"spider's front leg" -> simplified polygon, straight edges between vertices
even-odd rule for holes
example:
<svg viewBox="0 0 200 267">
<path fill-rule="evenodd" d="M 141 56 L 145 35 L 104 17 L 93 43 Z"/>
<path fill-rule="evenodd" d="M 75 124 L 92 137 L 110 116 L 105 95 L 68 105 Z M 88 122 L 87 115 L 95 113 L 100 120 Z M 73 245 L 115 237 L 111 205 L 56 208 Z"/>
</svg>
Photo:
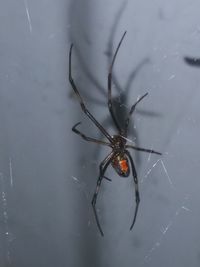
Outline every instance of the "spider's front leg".
<svg viewBox="0 0 200 267">
<path fill-rule="evenodd" d="M 141 100 L 142 102 L 143 98 L 145 98 L 148 94 L 149 93 L 145 93 L 144 95 L 139 98 L 136 102 L 136 103 L 133 104 L 130 110 L 127 118 L 125 122 L 125 130 L 123 134 L 123 135 L 127 137 L 128 133 L 129 124 L 130 118 L 133 113 L 134 112 L 136 107 Z"/>
<path fill-rule="evenodd" d="M 108 106 L 111 116 L 116 127 L 119 132 L 121 133 L 121 128 L 115 115 L 113 110 L 112 99 L 111 93 L 112 87 L 112 72 L 116 57 L 122 42 L 126 34 L 126 31 L 125 31 L 117 47 L 112 60 L 111 64 L 109 68 L 108 79 Z"/>
<path fill-rule="evenodd" d="M 132 172 L 133 177 L 135 186 L 135 199 L 136 205 L 134 215 L 133 221 L 131 225 L 130 229 L 131 231 L 135 223 L 136 219 L 139 206 L 140 200 L 139 190 L 138 183 L 137 173 L 135 168 L 133 160 L 129 152 L 129 151 L 126 150 L 125 152 L 127 155 L 129 159 L 131 164 Z"/>
<path fill-rule="evenodd" d="M 78 99 L 82 110 L 88 117 L 96 126 L 108 140 L 112 143 L 112 137 L 110 135 L 104 128 L 93 116 L 86 107 L 84 102 L 79 92 L 77 87 L 76 86 L 72 76 L 71 66 L 71 62 L 72 52 L 73 44 L 71 44 L 69 55 L 69 81 Z M 75 125 L 74 127 L 76 127 Z"/>
<path fill-rule="evenodd" d="M 96 221 L 97 225 L 102 236 L 104 236 L 104 234 L 99 221 L 96 209 L 96 203 L 98 195 L 99 190 L 101 185 L 102 179 L 106 177 L 104 175 L 107 168 L 115 156 L 115 153 L 112 151 L 101 163 L 99 168 L 100 174 L 99 172 L 99 177 L 97 181 L 97 184 L 95 192 L 92 199 L 92 205 Z"/>
</svg>

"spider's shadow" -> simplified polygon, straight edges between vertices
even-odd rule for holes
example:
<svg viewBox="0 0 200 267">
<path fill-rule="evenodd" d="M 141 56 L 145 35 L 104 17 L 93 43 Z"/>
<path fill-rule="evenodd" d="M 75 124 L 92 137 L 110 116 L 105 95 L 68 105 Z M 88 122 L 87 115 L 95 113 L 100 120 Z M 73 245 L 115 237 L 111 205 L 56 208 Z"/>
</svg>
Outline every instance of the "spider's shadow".
<svg viewBox="0 0 200 267">
<path fill-rule="evenodd" d="M 113 88 L 117 92 L 117 96 L 113 97 L 114 93 L 112 89 L 112 98 L 114 114 L 117 119 L 121 129 L 124 129 L 126 119 L 130 108 L 131 107 L 127 108 L 128 105 L 132 105 L 134 103 L 129 103 L 130 93 L 131 86 L 135 78 L 144 65 L 151 63 L 148 57 L 142 60 L 130 74 L 125 86 L 121 86 L 121 85 L 115 74 L 112 75 L 113 79 L 112 80 L 114 85 Z M 107 91 L 101 84 L 98 80 L 90 71 L 80 52 L 76 48 L 76 54 L 79 62 L 85 74 L 91 83 L 96 87 L 98 92 L 102 95 L 105 100 L 102 101 L 92 96 L 86 92 L 83 92 L 84 98 L 93 103 L 94 104 L 107 107 Z M 112 28 L 107 48 L 105 53 L 107 57 L 107 65 L 109 69 L 113 56 L 113 50 L 114 52 L 113 44 L 120 19 L 124 10 L 126 6 L 126 2 L 124 2 L 115 17 Z M 134 125 L 133 119 L 135 114 L 133 114 L 132 119 L 132 123 L 130 123 L 129 132 L 130 139 L 139 147 L 140 143 L 138 133 Z M 102 123 L 103 127 L 107 129 L 112 128 L 116 129 L 109 112 L 109 115 L 104 119 Z M 135 112 L 137 112 L 144 116 L 157 116 L 160 114 L 153 112 L 140 110 Z M 100 149 L 98 145 L 94 151 L 94 157 L 93 157 L 96 162 L 99 157 Z M 140 162 L 140 157 L 139 153 L 135 153 L 135 159 L 137 164 L 141 163 Z M 101 133 L 97 139 L 101 139 L 103 137 Z"/>
</svg>

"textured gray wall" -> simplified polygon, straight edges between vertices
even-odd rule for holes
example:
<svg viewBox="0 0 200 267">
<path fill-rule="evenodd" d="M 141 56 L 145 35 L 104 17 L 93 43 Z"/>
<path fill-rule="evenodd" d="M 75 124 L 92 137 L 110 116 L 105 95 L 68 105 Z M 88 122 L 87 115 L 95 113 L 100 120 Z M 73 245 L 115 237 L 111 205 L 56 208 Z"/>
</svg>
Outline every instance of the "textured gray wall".
<svg viewBox="0 0 200 267">
<path fill-rule="evenodd" d="M 0 266 L 27 267 L 45 266 L 100 267 L 142 266 L 155 267 L 189 266 L 195 267 L 200 265 L 200 246 L 199 177 L 200 155 L 198 143 L 200 130 L 199 126 L 200 70 L 184 63 L 184 55 L 200 56 L 200 34 L 199 1 L 172 0 L 165 2 L 159 0 L 151 1 L 138 0 L 130 1 L 84 1 L 22 0 L 0 1 L 0 212 Z M 136 224 L 131 233 L 129 229 L 135 209 L 133 178 L 121 179 L 110 167 L 107 173 L 113 182 L 104 181 L 98 199 L 98 213 L 106 237 L 101 237 L 97 228 L 91 206 L 91 200 L 96 184 L 99 164 L 109 152 L 109 149 L 85 142 L 71 132 L 71 128 L 77 121 L 82 121 L 81 130 L 92 137 L 102 138 L 93 124 L 84 116 L 68 82 L 68 54 L 70 43 L 74 42 L 73 61 L 73 76 L 90 110 L 98 120 L 104 124 L 111 134 L 115 133 L 106 104 L 106 90 L 108 69 L 112 54 L 125 30 L 127 34 L 118 55 L 114 69 L 113 98 L 123 100 L 121 109 L 117 109 L 119 121 L 123 122 L 124 115 L 140 94 L 150 93 L 140 104 L 132 119 L 129 138 L 141 147 L 151 148 L 163 152 L 163 156 L 158 156 L 132 152 L 138 173 L 141 201 Z"/>
</svg>

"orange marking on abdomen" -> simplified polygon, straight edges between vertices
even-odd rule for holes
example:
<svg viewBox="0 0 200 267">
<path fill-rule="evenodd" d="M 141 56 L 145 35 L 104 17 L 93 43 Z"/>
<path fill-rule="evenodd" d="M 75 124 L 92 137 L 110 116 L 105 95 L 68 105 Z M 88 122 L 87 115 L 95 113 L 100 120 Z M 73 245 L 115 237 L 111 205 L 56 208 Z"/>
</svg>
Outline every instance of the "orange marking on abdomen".
<svg viewBox="0 0 200 267">
<path fill-rule="evenodd" d="M 123 172 L 127 172 L 128 170 L 128 165 L 126 160 L 120 160 L 119 165 L 120 163 L 120 168 Z"/>
</svg>

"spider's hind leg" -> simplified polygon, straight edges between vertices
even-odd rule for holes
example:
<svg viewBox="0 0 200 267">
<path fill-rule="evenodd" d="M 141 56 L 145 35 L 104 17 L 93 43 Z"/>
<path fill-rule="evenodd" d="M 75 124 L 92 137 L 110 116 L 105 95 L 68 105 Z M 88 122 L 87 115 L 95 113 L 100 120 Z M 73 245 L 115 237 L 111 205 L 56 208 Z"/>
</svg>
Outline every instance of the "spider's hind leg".
<svg viewBox="0 0 200 267">
<path fill-rule="evenodd" d="M 111 162 L 113 158 L 115 155 L 116 154 L 112 151 L 102 162 L 99 167 L 100 171 L 99 177 L 97 181 L 96 189 L 92 199 L 92 205 L 96 221 L 98 228 L 102 236 L 104 236 L 104 234 L 99 221 L 96 209 L 96 203 L 98 195 L 102 180 L 102 179 L 106 177 L 104 175 L 107 168 Z"/>
<path fill-rule="evenodd" d="M 113 180 L 105 176 L 102 177 L 111 182 Z"/>
<path fill-rule="evenodd" d="M 138 183 L 137 173 L 135 168 L 133 160 L 129 152 L 126 149 L 126 153 L 130 161 L 131 165 L 132 171 L 135 187 L 135 199 L 136 205 L 134 215 L 133 221 L 130 228 L 131 231 L 135 223 L 138 211 L 140 200 L 139 190 Z"/>
</svg>

